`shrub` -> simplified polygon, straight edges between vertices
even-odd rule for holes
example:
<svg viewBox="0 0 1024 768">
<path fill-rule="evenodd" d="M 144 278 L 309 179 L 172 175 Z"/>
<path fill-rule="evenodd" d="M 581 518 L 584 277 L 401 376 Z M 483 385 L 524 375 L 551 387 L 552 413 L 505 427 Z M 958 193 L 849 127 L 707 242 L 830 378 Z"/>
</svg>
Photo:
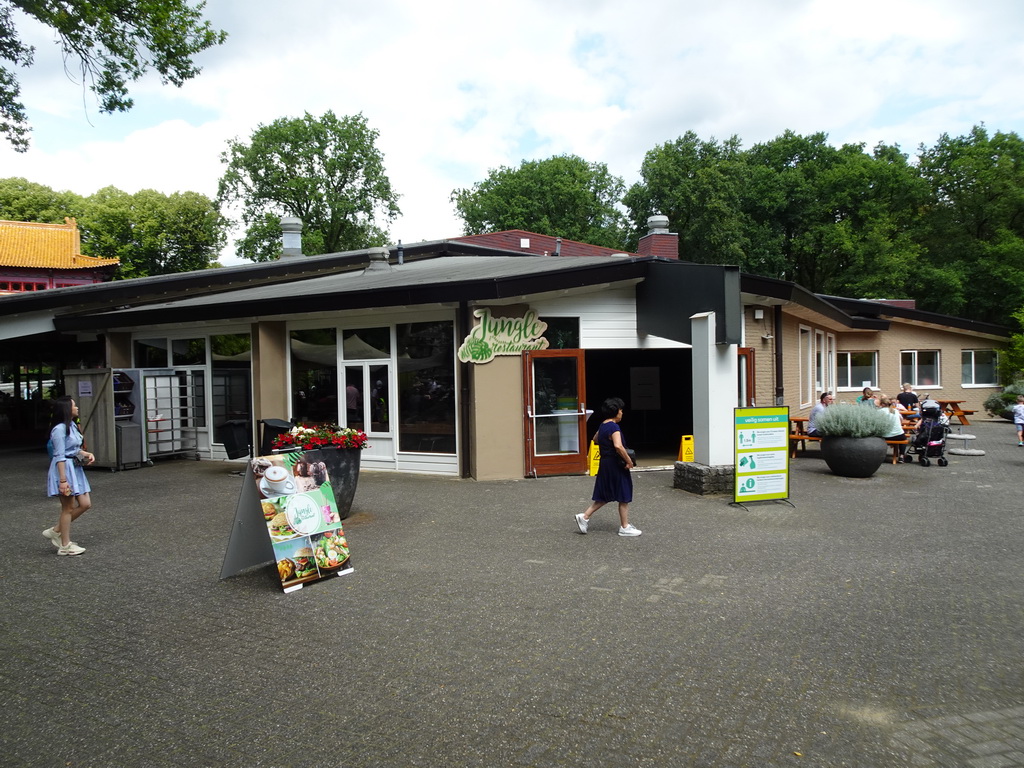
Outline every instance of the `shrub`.
<svg viewBox="0 0 1024 768">
<path fill-rule="evenodd" d="M 815 428 L 819 434 L 826 436 L 861 437 L 885 437 L 891 430 L 891 421 L 888 411 L 862 405 L 836 404 L 825 409 L 815 420 Z"/>
<path fill-rule="evenodd" d="M 1002 418 L 1013 421 L 1012 407 L 1016 402 L 1017 395 L 1024 394 L 1024 381 L 1018 380 L 1004 388 L 1003 392 L 990 395 L 985 401 L 983 407 L 993 418 Z"/>
</svg>

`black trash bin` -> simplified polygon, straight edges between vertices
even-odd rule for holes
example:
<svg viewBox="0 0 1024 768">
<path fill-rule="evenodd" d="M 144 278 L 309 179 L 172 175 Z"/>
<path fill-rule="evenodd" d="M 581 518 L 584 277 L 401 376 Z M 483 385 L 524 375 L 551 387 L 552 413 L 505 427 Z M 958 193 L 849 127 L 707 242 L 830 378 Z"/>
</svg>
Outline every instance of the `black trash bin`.
<svg viewBox="0 0 1024 768">
<path fill-rule="evenodd" d="M 260 421 L 261 428 L 260 455 L 264 456 L 269 455 L 273 452 L 272 442 L 278 435 L 286 433 L 290 431 L 293 425 L 289 422 L 281 419 L 265 419 Z"/>
<path fill-rule="evenodd" d="M 246 420 L 228 420 L 219 426 L 225 450 L 229 459 L 237 459 L 250 455 L 249 424 Z"/>
</svg>

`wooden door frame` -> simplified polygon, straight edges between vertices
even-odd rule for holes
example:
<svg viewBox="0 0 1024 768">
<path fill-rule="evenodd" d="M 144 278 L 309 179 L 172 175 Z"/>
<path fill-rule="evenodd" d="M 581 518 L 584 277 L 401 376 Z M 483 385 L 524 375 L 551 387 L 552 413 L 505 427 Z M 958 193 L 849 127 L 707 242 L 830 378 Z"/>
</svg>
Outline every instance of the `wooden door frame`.
<svg viewBox="0 0 1024 768">
<path fill-rule="evenodd" d="M 585 351 L 581 349 L 547 350 L 523 351 L 523 399 L 524 455 L 525 475 L 534 477 L 554 475 L 583 474 L 587 473 L 587 453 L 586 426 Z M 575 359 L 577 377 L 578 427 L 579 453 L 567 454 L 537 457 L 534 450 L 534 439 L 535 433 L 533 407 L 533 360 L 550 358 Z"/>
</svg>

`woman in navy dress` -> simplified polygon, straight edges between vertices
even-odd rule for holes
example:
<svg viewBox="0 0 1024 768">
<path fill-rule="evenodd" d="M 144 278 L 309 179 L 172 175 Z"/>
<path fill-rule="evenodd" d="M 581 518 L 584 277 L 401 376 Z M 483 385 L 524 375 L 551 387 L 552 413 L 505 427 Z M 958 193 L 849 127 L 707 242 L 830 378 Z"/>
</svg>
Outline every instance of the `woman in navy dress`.
<svg viewBox="0 0 1024 768">
<path fill-rule="evenodd" d="M 633 496 L 632 478 L 630 472 L 634 465 L 628 456 L 619 423 L 623 415 L 624 402 L 619 398 L 610 398 L 601 405 L 601 414 L 604 418 L 594 438 L 600 452 L 599 467 L 595 480 L 592 504 L 583 512 L 575 516 L 580 533 L 586 534 L 591 516 L 608 502 L 617 501 L 620 521 L 619 535 L 624 537 L 639 536 L 642 532 L 629 523 L 629 505 Z"/>
<path fill-rule="evenodd" d="M 47 492 L 50 497 L 59 497 L 61 509 L 58 525 L 43 531 L 43 536 L 49 539 L 57 548 L 57 555 L 74 556 L 86 551 L 70 539 L 72 521 L 79 517 L 91 507 L 90 486 L 82 466 L 95 462 L 94 455 L 82 449 L 84 441 L 75 421 L 78 415 L 78 407 L 69 395 L 54 400 L 54 417 L 50 437 L 53 453 L 47 479 Z"/>
</svg>

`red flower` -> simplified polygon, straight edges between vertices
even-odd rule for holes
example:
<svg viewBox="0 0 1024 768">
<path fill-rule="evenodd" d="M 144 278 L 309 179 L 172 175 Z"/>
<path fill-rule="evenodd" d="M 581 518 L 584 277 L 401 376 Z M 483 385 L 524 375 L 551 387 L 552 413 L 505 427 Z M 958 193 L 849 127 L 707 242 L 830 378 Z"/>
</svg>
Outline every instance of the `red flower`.
<svg viewBox="0 0 1024 768">
<path fill-rule="evenodd" d="M 272 444 L 274 449 L 293 448 L 300 448 L 304 450 L 309 450 L 327 446 L 364 449 L 368 446 L 366 434 L 362 431 L 350 428 L 342 428 L 336 424 L 314 425 L 299 424 L 289 432 L 276 436 Z"/>
</svg>

